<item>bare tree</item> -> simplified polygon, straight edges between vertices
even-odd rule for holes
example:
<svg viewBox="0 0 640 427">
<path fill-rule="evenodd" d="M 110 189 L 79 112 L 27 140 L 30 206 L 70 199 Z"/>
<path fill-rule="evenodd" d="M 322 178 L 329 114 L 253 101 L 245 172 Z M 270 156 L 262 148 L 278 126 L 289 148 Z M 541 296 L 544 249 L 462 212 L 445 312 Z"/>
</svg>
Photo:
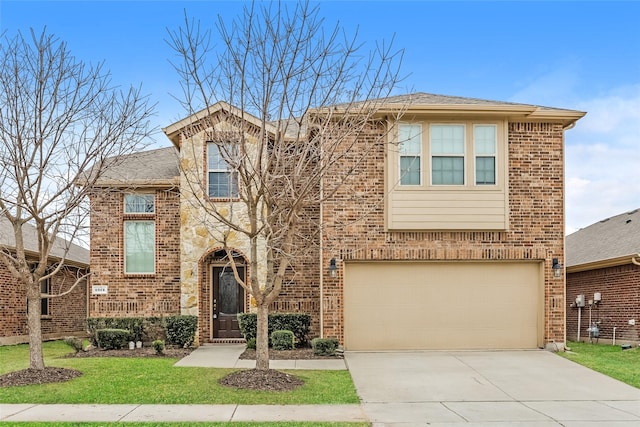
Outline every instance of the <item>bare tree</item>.
<svg viewBox="0 0 640 427">
<path fill-rule="evenodd" d="M 102 174 L 105 158 L 123 155 L 136 150 L 149 135 L 149 120 L 152 110 L 147 99 L 141 96 L 139 87 L 122 90 L 112 85 L 110 74 L 103 69 L 103 64 L 86 65 L 71 55 L 66 44 L 44 30 L 38 35 L 32 30 L 26 39 L 20 32 L 13 38 L 5 36 L 0 48 L 0 55 L 3 59 L 0 65 L 0 215 L 11 224 L 12 236 L 4 236 L 15 244 L 0 251 L 1 262 L 21 286 L 26 295 L 30 351 L 30 368 L 44 369 L 41 324 L 41 299 L 57 297 L 62 294 L 41 294 L 41 283 L 67 268 L 66 261 L 70 243 L 78 240 L 86 230 L 88 211 L 87 196 L 93 191 L 95 182 Z M 26 234 L 35 230 L 37 242 L 37 257 L 31 258 L 25 249 Z M 63 294 L 70 292 L 84 277 L 80 274 L 74 283 Z M 55 262 L 50 262 L 55 251 Z"/>
<path fill-rule="evenodd" d="M 186 18 L 183 28 L 171 33 L 168 41 L 180 58 L 175 64 L 183 89 L 182 102 L 194 121 L 185 131 L 186 137 L 203 131 L 207 142 L 214 144 L 229 170 L 227 194 L 232 194 L 235 199 L 228 203 L 211 202 L 203 185 L 203 170 L 183 170 L 186 181 L 210 219 L 208 225 L 212 234 L 225 244 L 229 265 L 238 281 L 256 300 L 258 321 L 256 369 L 269 369 L 267 324 L 269 305 L 277 299 L 297 257 L 303 256 L 311 247 L 319 245 L 320 218 L 309 214 L 353 175 L 359 161 L 368 155 L 362 150 L 352 150 L 359 138 L 370 130 L 380 106 L 398 83 L 402 53 L 383 43 L 377 44 L 371 52 L 364 54 L 356 36 L 347 36 L 339 24 L 327 30 L 317 8 L 305 3 L 254 3 L 244 8 L 242 16 L 228 24 L 219 17 L 215 32 L 201 29 L 200 24 Z M 242 235 L 249 243 L 250 278 L 240 277 L 232 250 L 227 244 L 231 236 Z M 336 163 L 345 160 L 352 166 L 347 170 L 335 167 Z M 385 137 L 377 137 L 371 141 L 371 147 L 385 143 Z M 266 263 L 266 275 L 259 277 L 259 262 Z M 323 178 L 332 173 L 332 185 L 323 184 Z M 316 231 L 309 230 L 309 220 Z"/>
</svg>

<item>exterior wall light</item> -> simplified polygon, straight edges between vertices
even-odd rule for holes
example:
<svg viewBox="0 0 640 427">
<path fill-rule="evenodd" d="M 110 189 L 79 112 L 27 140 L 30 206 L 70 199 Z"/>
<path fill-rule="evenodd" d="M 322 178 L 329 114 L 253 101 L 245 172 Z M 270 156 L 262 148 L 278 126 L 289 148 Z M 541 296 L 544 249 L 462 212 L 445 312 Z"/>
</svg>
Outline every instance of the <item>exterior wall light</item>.
<svg viewBox="0 0 640 427">
<path fill-rule="evenodd" d="M 562 277 L 562 273 L 563 267 L 559 262 L 558 258 L 553 258 L 552 263 L 553 277 L 557 279 Z"/>
<path fill-rule="evenodd" d="M 337 268 L 336 259 L 334 258 L 332 258 L 329 263 L 328 272 L 330 277 L 335 278 L 337 275 Z"/>
</svg>

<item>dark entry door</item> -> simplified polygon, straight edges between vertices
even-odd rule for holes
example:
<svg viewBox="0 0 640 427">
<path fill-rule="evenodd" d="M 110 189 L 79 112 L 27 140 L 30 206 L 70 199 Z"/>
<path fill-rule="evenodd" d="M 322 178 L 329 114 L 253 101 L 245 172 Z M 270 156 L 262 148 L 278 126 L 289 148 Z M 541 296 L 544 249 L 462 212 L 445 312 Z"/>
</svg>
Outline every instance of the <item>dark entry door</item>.
<svg viewBox="0 0 640 427">
<path fill-rule="evenodd" d="M 237 313 L 244 312 L 244 302 L 245 296 L 244 289 L 236 282 L 233 272 L 230 268 L 213 267 L 213 316 L 214 338 L 242 338 L 237 318 Z M 238 271 L 241 278 L 244 278 L 244 269 L 239 266 Z"/>
</svg>

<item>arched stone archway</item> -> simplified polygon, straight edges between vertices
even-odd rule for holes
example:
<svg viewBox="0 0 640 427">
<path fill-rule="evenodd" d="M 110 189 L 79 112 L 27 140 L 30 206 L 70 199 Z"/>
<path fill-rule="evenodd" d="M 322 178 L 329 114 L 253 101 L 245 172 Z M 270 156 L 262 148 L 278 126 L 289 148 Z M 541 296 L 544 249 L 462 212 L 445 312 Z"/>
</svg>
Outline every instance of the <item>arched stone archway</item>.
<svg viewBox="0 0 640 427">
<path fill-rule="evenodd" d="M 199 264 L 199 305 L 200 327 L 199 333 L 201 342 L 237 342 L 243 340 L 239 330 L 236 313 L 248 311 L 249 307 L 247 293 L 236 281 L 230 266 L 226 251 L 221 248 L 213 248 L 200 258 Z M 246 281 L 249 276 L 249 263 L 247 258 L 241 251 L 233 250 L 232 253 L 242 279 Z"/>
</svg>

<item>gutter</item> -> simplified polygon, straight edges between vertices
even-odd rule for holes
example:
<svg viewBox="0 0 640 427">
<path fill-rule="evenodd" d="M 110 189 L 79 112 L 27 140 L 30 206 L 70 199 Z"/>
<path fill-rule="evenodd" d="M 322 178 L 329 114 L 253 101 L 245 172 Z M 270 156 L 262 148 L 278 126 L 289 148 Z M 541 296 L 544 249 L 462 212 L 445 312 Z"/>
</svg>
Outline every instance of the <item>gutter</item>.
<svg viewBox="0 0 640 427">
<path fill-rule="evenodd" d="M 640 253 L 635 254 L 629 254 L 618 257 L 578 264 L 566 267 L 566 273 L 572 273 L 593 270 L 624 265 L 633 264 L 640 266 Z"/>
</svg>

